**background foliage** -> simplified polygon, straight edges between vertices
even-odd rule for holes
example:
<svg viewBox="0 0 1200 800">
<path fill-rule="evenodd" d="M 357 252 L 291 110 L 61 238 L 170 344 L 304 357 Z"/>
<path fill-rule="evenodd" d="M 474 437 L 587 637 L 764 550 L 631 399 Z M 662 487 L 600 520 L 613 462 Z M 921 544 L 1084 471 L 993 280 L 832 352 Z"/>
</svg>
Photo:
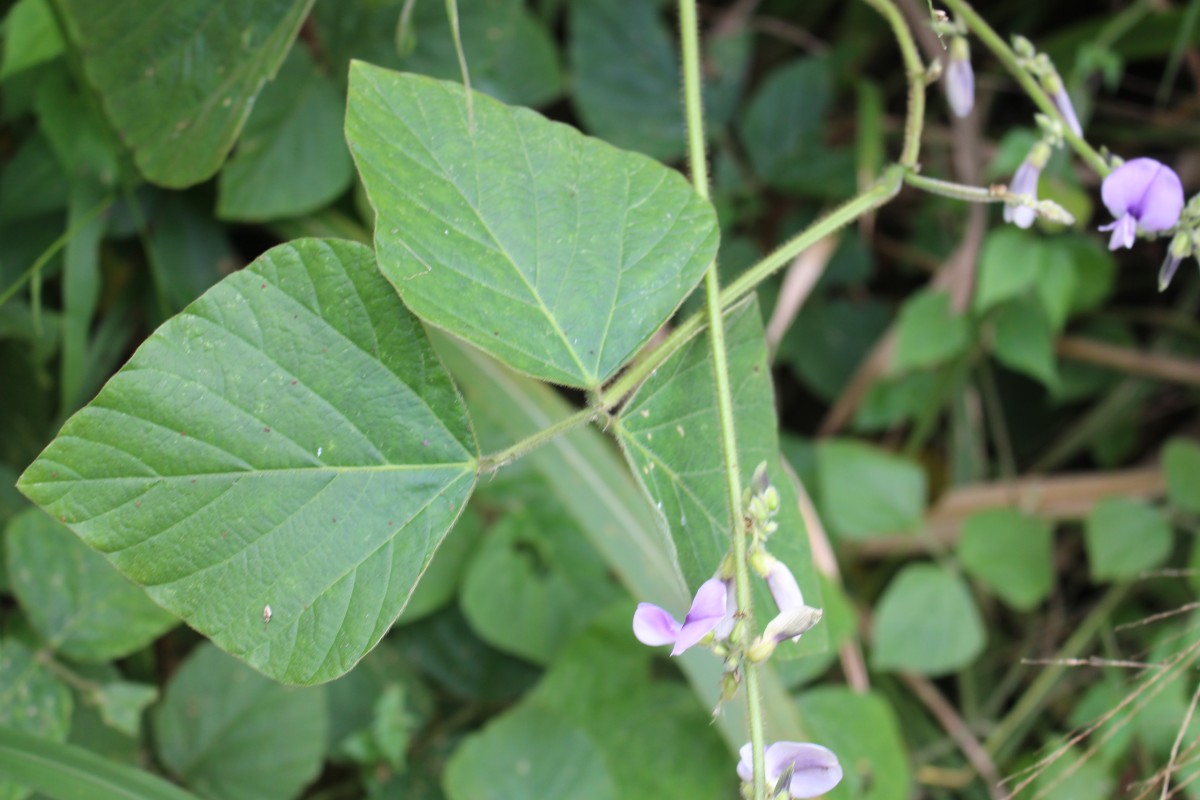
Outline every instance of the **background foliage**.
<svg viewBox="0 0 1200 800">
<path fill-rule="evenodd" d="M 629 400 L 608 431 L 581 429 L 476 482 L 478 461 L 579 408 L 582 395 L 531 380 L 596 391 L 639 351 L 718 251 L 724 283 L 876 177 L 897 150 L 905 87 L 894 40 L 866 3 L 762 1 L 704 8 L 706 98 L 716 214 L 676 174 L 685 153 L 674 20 L 667 6 L 643 0 L 461 0 L 462 40 L 475 88 L 510 106 L 477 97 L 473 123 L 510 134 L 485 154 L 445 132 L 464 114 L 458 65 L 443 4 L 419 2 L 406 23 L 393 0 L 21 0 L 2 3 L 0 236 L 0 798 L 103 796 L 116 785 L 143 797 L 352 798 L 734 797 L 738 712 L 709 727 L 720 667 L 708 653 L 689 653 L 676 669 L 628 635 L 635 599 L 682 605 L 686 594 L 660 533 L 667 520 L 685 581 L 694 588 L 724 547 L 715 415 L 704 401 L 704 349 L 687 343 Z M 745 468 L 766 458 L 785 498 L 780 549 L 826 620 L 769 678 L 771 728 L 827 743 L 847 767 L 839 798 L 988 797 L 998 775 L 1053 797 L 1137 796 L 1166 770 L 1187 797 L 1200 797 L 1199 677 L 1200 447 L 1196 440 L 1200 285 L 1189 262 L 1168 294 L 1152 292 L 1164 242 L 1112 255 L 1096 233 L 1097 176 L 1059 152 L 1045 172 L 1041 192 L 1074 212 L 1076 227 L 1004 228 L 997 211 L 910 192 L 813 248 L 727 317 Z M 1195 190 L 1200 2 L 1065 5 L 998 0 L 978 6 L 1000 32 L 1027 35 L 1056 61 L 1093 142 L 1171 163 Z M 971 119 L 951 122 L 933 93 L 922 158 L 924 174 L 980 183 L 1007 181 L 1033 140 L 1032 107 L 980 45 L 974 48 L 978 103 Z M 110 471 L 148 464 L 171 480 L 115 481 L 88 494 L 63 483 L 98 458 Z M 641 254 L 674 280 L 647 287 L 604 272 L 613 252 Z M 556 304 L 564 281 L 612 311 L 604 326 L 575 328 L 588 307 Z M 518 186 L 544 214 L 512 214 L 487 189 Z M 281 496 L 321 497 L 298 522 Z M 520 303 L 522 265 L 547 265 Z M 13 487 L 69 418 L 61 436 L 21 480 L 37 511 Z M 455 281 L 408 281 L 432 263 Z M 657 239 L 651 214 L 673 214 L 669 238 Z M 924 35 L 925 4 L 900 2 Z M 248 465 L 254 474 L 219 486 L 215 478 Z M 148 398 L 187 395 L 194 401 L 156 407 Z M 426 327 L 406 309 L 480 348 Z M 521 335 L 495 336 L 496 319 Z"/>
</svg>

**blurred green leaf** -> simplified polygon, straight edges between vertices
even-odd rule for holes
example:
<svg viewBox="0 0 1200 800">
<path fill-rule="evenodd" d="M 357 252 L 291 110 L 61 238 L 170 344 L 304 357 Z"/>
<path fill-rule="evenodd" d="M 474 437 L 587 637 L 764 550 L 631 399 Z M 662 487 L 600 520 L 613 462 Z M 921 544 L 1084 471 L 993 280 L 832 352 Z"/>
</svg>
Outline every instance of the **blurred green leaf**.
<svg viewBox="0 0 1200 800">
<path fill-rule="evenodd" d="M 1030 787 L 1033 792 L 1044 797 L 1052 797 L 1058 800 L 1092 800 L 1096 798 L 1113 797 L 1115 782 L 1103 763 L 1092 758 L 1089 753 L 1081 751 L 1075 746 L 1058 753 L 1061 743 L 1056 742 L 1047 745 L 1044 749 L 1056 754 Z"/>
<path fill-rule="evenodd" d="M 354 168 L 343 135 L 344 101 L 333 81 L 315 67 L 305 48 L 293 48 L 275 79 L 264 88 L 247 120 L 235 151 L 218 176 L 217 215 L 226 220 L 259 221 L 298 215 L 327 205 L 350 186 Z"/>
<path fill-rule="evenodd" d="M 0 221 L 21 221 L 66 208 L 68 189 L 66 175 L 47 139 L 39 133 L 32 133 L 23 140 L 15 152 L 5 162 L 0 174 Z M 23 270 L 31 264 L 36 256 L 36 251 L 33 257 L 22 258 L 19 267 Z"/>
<path fill-rule="evenodd" d="M 819 443 L 817 451 L 819 483 L 818 496 L 827 524 L 838 534 L 851 538 L 861 538 L 894 533 L 915 533 L 922 527 L 926 500 L 926 474 L 917 463 L 861 442 L 849 440 L 829 440 Z"/>
<path fill-rule="evenodd" d="M 60 435 L 21 478 L 20 489 L 65 523 L 164 606 L 224 648 L 274 677 L 298 683 L 325 681 L 346 671 L 379 640 L 397 617 L 432 552 L 458 516 L 475 482 L 475 441 L 457 392 L 432 351 L 422 329 L 376 270 L 370 249 L 339 240 L 300 240 L 272 249 L 247 268 L 228 277 L 151 336 L 90 405 L 66 423 Z"/>
<path fill-rule="evenodd" d="M 620 151 L 525 109 L 507 107 L 481 94 L 473 96 L 475 131 L 468 129 L 465 96 L 460 86 L 353 64 L 346 133 L 376 214 L 375 243 L 380 268 L 415 313 L 488 351 L 515 368 L 545 380 L 594 389 L 624 365 L 693 289 L 715 252 L 718 236 L 715 214 L 679 174 L 640 155 Z"/>
<path fill-rule="evenodd" d="M 872 662 L 877 669 L 907 671 L 933 676 L 948 674 L 969 664 L 982 652 L 986 639 L 985 629 L 973 596 L 963 578 L 943 567 L 930 564 L 912 564 L 903 568 L 892 580 L 877 604 L 874 617 Z"/>
<path fill-rule="evenodd" d="M 778 357 L 794 368 L 807 385 L 823 399 L 830 401 L 836 398 L 887 326 L 891 316 L 886 305 L 879 301 L 854 302 L 838 299 L 811 298 L 803 306 L 780 343 Z"/>
<path fill-rule="evenodd" d="M 1070 248 L 1061 245 L 1056 239 L 1049 248 L 1049 257 L 1042 260 L 1035 282 L 1035 290 L 1052 329 L 1057 333 L 1061 332 L 1070 314 L 1077 297 L 1076 289 L 1078 269 L 1072 258 L 1072 252 Z"/>
<path fill-rule="evenodd" d="M 0 639 L 0 765 L 13 764 L 0 771 L 0 797 L 4 800 L 19 800 L 29 795 L 30 791 L 13 782 L 24 776 L 20 768 L 26 744 L 19 739 L 13 744 L 12 738 L 24 733 L 38 737 L 37 741 L 46 740 L 60 742 L 67 738 L 73 703 L 71 693 L 65 685 L 38 661 L 36 654 L 15 639 Z"/>
<path fill-rule="evenodd" d="M 975 312 L 981 314 L 1005 301 L 1021 295 L 1036 282 L 1044 264 L 1043 257 L 1045 250 L 1042 239 L 1014 227 L 1002 227 L 988 234 L 980 252 L 977 282 L 973 304 Z"/>
<path fill-rule="evenodd" d="M 709 343 L 706 335 L 697 335 L 667 359 L 625 404 L 616 422 L 616 433 L 635 475 L 659 513 L 662 525 L 668 529 L 683 576 L 693 591 L 712 576 L 729 549 L 730 529 L 741 509 L 731 509 L 723 471 L 713 457 L 721 453 L 720 426 Z M 732 405 L 737 422 L 738 459 L 745 483 L 759 463 L 766 462 L 770 478 L 780 494 L 778 532 L 771 537 L 771 553 L 790 567 L 814 606 L 820 601 L 803 519 L 799 514 L 795 492 L 781 465 L 774 397 L 761 318 L 755 299 L 729 310 L 725 318 L 730 385 L 736 387 Z M 822 628 L 801 640 L 798 647 L 781 647 L 776 657 L 794 656 L 823 649 L 826 638 Z M 763 582 L 756 581 L 755 606 L 768 609 L 772 602 Z"/>
<path fill-rule="evenodd" d="M 940 291 L 923 290 L 908 298 L 899 314 L 895 352 L 890 366 L 894 372 L 904 372 L 942 364 L 960 354 L 969 344 L 969 327 L 966 319 L 951 309 L 949 293 Z"/>
<path fill-rule="evenodd" d="M 568 15 L 568 52 L 572 75 L 571 100 L 586 130 L 616 145 L 666 161 L 682 155 L 685 145 L 683 111 L 679 97 L 680 85 L 679 60 L 656 3 L 639 0 L 571 0 Z"/>
<path fill-rule="evenodd" d="M 544 798 L 577 797 L 592 800 L 615 800 L 620 797 L 597 749 L 586 734 L 550 711 L 531 705 L 524 706 L 499 718 L 464 742 L 447 764 L 444 785 L 449 800 L 540 800 Z"/>
<path fill-rule="evenodd" d="M 1097 309 L 1108 299 L 1113 291 L 1117 267 L 1113 254 L 1094 236 L 1065 235 L 1054 240 L 1056 250 L 1068 252 L 1076 275 L 1070 308 L 1070 314 L 1077 314 Z"/>
<path fill-rule="evenodd" d="M 862 431 L 883 430 L 902 423 L 921 414 L 932 404 L 938 402 L 940 378 L 937 370 L 907 372 L 901 375 L 889 376 L 874 382 L 857 411 L 854 420 L 854 429 Z"/>
<path fill-rule="evenodd" d="M 1093 507 L 1086 520 L 1084 532 L 1091 575 L 1094 581 L 1126 580 L 1136 578 L 1140 573 L 1158 566 L 1170 555 L 1173 543 L 1172 529 L 1166 518 L 1156 509 L 1142 501 L 1126 498 L 1111 497 L 1100 500 Z"/>
<path fill-rule="evenodd" d="M 0 81 L 7 79 L 11 75 L 58 56 L 63 50 L 63 43 L 48 0 L 18 0 L 10 9 L 4 20 L 4 42 L 3 55 L 0 59 Z"/>
<path fill-rule="evenodd" d="M 349 672 L 326 685 L 327 707 L 329 713 L 328 734 L 330 758 L 340 762 L 349 757 L 364 764 L 356 750 L 356 740 L 365 736 L 374 747 L 374 727 L 381 722 L 378 712 L 395 710 L 390 701 L 387 709 L 380 709 L 380 701 L 395 686 L 403 699 L 403 715 L 416 726 L 427 720 L 434 708 L 434 693 L 406 662 L 393 638 L 386 639 Z"/>
<path fill-rule="evenodd" d="M 458 592 L 463 574 L 485 531 L 481 517 L 468 506 L 434 553 L 432 559 L 420 577 L 413 593 L 397 620 L 398 624 L 407 624 L 418 620 L 448 605 Z"/>
<path fill-rule="evenodd" d="M 85 661 L 104 661 L 123 656 L 143 647 L 177 624 L 176 618 L 153 603 L 140 588 L 132 584 L 98 553 L 87 546 L 66 528 L 40 510 L 29 508 L 9 522 L 6 533 L 7 557 L 14 590 L 33 626 L 52 648 L 69 657 Z"/>
<path fill-rule="evenodd" d="M 1176 438 L 1169 441 L 1164 447 L 1162 453 L 1163 468 L 1166 476 L 1168 498 L 1173 505 L 1182 510 L 1194 513 L 1200 513 L 1200 444 L 1193 440 Z"/>
<path fill-rule="evenodd" d="M 319 774 L 326 746 L 327 726 L 325 687 L 292 688 L 275 682 L 206 643 L 198 646 L 168 682 L 162 703 L 154 709 L 154 739 L 161 762 L 187 786 L 203 796 L 220 800 L 290 800 Z"/>
<path fill-rule="evenodd" d="M 194 800 L 195 796 L 162 779 L 142 771 L 116 763 L 82 748 L 61 743 L 0 726 L 0 771 L 47 796 L 60 800 Z M 6 800 L 19 795 L 5 794 Z"/>
<path fill-rule="evenodd" d="M 232 146 L 264 82 L 277 71 L 314 0 L 175 0 L 165 6 L 155 0 L 114 0 L 100 4 L 90 0 L 56 0 L 69 36 L 82 59 L 83 68 L 120 137 L 132 150 L 139 169 L 152 182 L 178 189 L 204 180 L 214 174 Z"/>
<path fill-rule="evenodd" d="M 1018 611 L 1030 611 L 1046 599 L 1054 585 L 1053 542 L 1052 525 L 1048 522 L 1025 514 L 1015 509 L 997 508 L 975 512 L 964 522 L 957 552 L 966 572 L 982 582 L 1005 603 Z"/>
<path fill-rule="evenodd" d="M 1058 384 L 1058 378 L 1054 350 L 1054 334 L 1041 303 L 1031 294 L 1005 303 L 994 318 L 994 337 L 992 343 L 992 353 L 1003 365 L 1037 380 L 1051 390 Z"/>
<path fill-rule="evenodd" d="M 492 526 L 471 559 L 464 576 L 460 595 L 462 610 L 479 636 L 498 649 L 541 664 L 551 661 L 570 635 L 584 628 L 595 614 L 620 594 L 618 586 L 609 579 L 607 568 L 577 526 L 551 495 L 544 502 L 507 515 Z"/>
<path fill-rule="evenodd" d="M 206 211 L 202 211 L 184 194 L 173 192 L 161 192 L 154 195 L 153 205 L 148 210 L 147 253 L 156 283 L 164 294 L 170 311 L 178 312 L 225 276 L 241 266 L 241 262 L 224 228 Z"/>
<path fill-rule="evenodd" d="M 805 58 L 785 64 L 772 71 L 755 91 L 744 114 L 739 119 L 738 131 L 755 172 L 762 181 L 775 188 L 832 198 L 845 197 L 854 192 L 855 180 L 854 153 L 849 149 L 832 150 L 824 142 L 825 117 L 832 97 L 832 70 L 829 60 L 824 58 Z"/>
<path fill-rule="evenodd" d="M 141 729 L 141 716 L 143 711 L 158 698 L 158 689 L 154 686 L 121 681 L 102 685 L 93 695 L 103 719 L 107 725 L 132 737 L 139 736 Z"/>
<path fill-rule="evenodd" d="M 554 42 L 545 26 L 532 14 L 522 0 L 458 0 L 461 38 L 473 88 L 506 103 L 528 106 L 542 106 L 557 98 L 563 91 L 563 79 Z M 445 80 L 461 81 L 461 73 L 445 3 L 421 2 L 414 7 L 411 23 L 416 35 L 415 47 L 411 54 L 398 62 L 402 69 Z"/>
<path fill-rule="evenodd" d="M 843 782 L 826 796 L 833 800 L 904 800 L 912 795 L 912 778 L 904 740 L 896 713 L 883 696 L 876 693 L 860 694 L 844 687 L 822 687 L 801 693 L 797 701 L 806 719 L 810 721 L 813 738 L 836 753 L 844 771 Z"/>
</svg>

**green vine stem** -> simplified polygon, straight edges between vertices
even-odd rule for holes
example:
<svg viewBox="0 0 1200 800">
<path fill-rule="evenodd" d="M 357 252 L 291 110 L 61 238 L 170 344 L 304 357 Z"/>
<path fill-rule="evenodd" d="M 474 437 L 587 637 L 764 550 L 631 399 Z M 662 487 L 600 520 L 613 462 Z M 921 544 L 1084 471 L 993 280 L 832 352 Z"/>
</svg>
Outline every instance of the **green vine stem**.
<svg viewBox="0 0 1200 800">
<path fill-rule="evenodd" d="M 746 531 L 741 522 L 741 488 L 735 424 L 725 341 L 721 299 L 717 265 L 716 260 L 709 265 L 705 278 L 706 315 L 715 382 L 723 458 L 731 518 L 727 522 L 731 528 L 738 611 L 747 629 L 753 630 L 750 578 L 746 552 Z M 706 147 L 702 105 L 698 24 L 695 0 L 680 0 L 679 9 L 686 123 L 692 182 L 697 193 L 707 200 L 709 196 Z M 766 800 L 763 714 L 756 666 L 743 658 L 741 665 L 746 693 L 750 741 L 753 755 L 753 797 L 757 800 Z"/>
<path fill-rule="evenodd" d="M 865 0 L 882 15 L 891 27 L 903 59 L 908 87 L 908 99 L 902 151 L 899 162 L 902 166 L 916 170 L 919 165 L 918 161 L 921 135 L 925 112 L 925 89 L 926 71 L 911 32 L 901 12 L 891 0 Z"/>
<path fill-rule="evenodd" d="M 993 52 L 1042 112 L 1061 123 L 1065 140 L 1088 165 L 1103 178 L 1112 170 L 1106 160 L 1085 140 L 1070 129 L 1062 115 L 1034 77 L 1020 65 L 1017 55 L 1003 38 L 984 20 L 975 11 L 967 0 L 944 0 L 946 6 L 960 18 L 985 46 Z"/>
<path fill-rule="evenodd" d="M 479 473 L 493 472 L 533 451 L 553 438 L 594 421 L 604 416 L 604 411 L 593 408 L 583 408 L 532 435 L 501 451 L 483 456 L 479 459 L 477 468 Z"/>
</svg>

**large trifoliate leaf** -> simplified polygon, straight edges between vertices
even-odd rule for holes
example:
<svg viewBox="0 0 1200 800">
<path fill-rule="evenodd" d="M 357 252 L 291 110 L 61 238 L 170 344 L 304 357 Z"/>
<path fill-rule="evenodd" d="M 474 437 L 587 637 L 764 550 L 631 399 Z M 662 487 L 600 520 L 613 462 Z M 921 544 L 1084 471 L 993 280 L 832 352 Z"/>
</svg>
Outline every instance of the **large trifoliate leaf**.
<svg viewBox="0 0 1200 800">
<path fill-rule="evenodd" d="M 473 128 L 468 118 L 467 99 L 461 86 L 353 63 L 345 134 L 376 213 L 375 242 L 380 268 L 416 315 L 471 342 L 515 368 L 541 379 L 593 389 L 614 374 L 671 314 L 698 281 L 717 248 L 718 232 L 714 210 L 677 173 L 641 155 L 623 152 L 526 109 L 509 107 L 476 92 L 473 96 Z"/>
<path fill-rule="evenodd" d="M 419 326 L 375 269 L 369 248 L 337 240 L 301 240 L 272 249 L 242 271 L 228 277 L 153 334 L 91 404 L 74 416 L 20 480 L 19 488 L 145 588 L 153 599 L 228 651 L 278 680 L 303 683 L 327 680 L 346 671 L 377 642 L 401 610 L 429 558 L 459 514 L 475 482 L 476 446 L 461 400 Z"/>
<path fill-rule="evenodd" d="M 732 524 L 742 509 L 731 509 L 722 466 L 720 424 L 707 334 L 697 335 L 659 367 L 626 404 L 616 424 L 617 435 L 636 475 L 670 533 L 682 573 L 693 590 L 713 575 L 730 546 Z M 773 389 L 757 300 L 740 305 L 726 315 L 725 322 L 740 465 L 746 482 L 758 463 L 767 462 L 768 474 L 780 493 L 779 530 L 769 538 L 769 551 L 793 570 L 809 604 L 819 606 L 819 592 L 794 487 L 781 465 Z M 823 650 L 826 640 L 825 627 L 818 627 L 800 641 L 804 652 Z M 754 604 L 768 618 L 774 607 L 762 581 L 755 580 L 760 590 Z M 796 655 L 797 649 L 789 646 L 776 651 L 778 656 Z"/>
<path fill-rule="evenodd" d="M 135 161 L 147 180 L 175 188 L 198 183 L 214 174 L 232 146 L 264 82 L 277 71 L 314 0 L 108 0 L 55 0 L 72 41 L 77 45 L 86 77 L 97 91 L 105 111 L 124 142 L 133 150 Z"/>
</svg>

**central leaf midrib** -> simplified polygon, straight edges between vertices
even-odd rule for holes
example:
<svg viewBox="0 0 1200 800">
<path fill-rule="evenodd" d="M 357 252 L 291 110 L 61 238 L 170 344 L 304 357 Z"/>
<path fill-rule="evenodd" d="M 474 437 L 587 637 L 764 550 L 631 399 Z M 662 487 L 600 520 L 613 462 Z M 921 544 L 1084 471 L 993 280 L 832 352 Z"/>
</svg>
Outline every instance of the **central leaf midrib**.
<svg viewBox="0 0 1200 800">
<path fill-rule="evenodd" d="M 157 474 L 146 476 L 109 476 L 101 478 L 57 479 L 42 481 L 21 482 L 26 486 L 53 486 L 78 483 L 110 483 L 139 482 L 181 479 L 211 479 L 298 473 L 303 472 L 330 472 L 338 474 L 362 472 L 412 472 L 454 469 L 465 472 L 473 472 L 477 464 L 476 458 L 461 462 L 442 462 L 426 464 L 388 464 L 357 466 L 286 467 L 250 470 L 201 473 Z"/>
</svg>

